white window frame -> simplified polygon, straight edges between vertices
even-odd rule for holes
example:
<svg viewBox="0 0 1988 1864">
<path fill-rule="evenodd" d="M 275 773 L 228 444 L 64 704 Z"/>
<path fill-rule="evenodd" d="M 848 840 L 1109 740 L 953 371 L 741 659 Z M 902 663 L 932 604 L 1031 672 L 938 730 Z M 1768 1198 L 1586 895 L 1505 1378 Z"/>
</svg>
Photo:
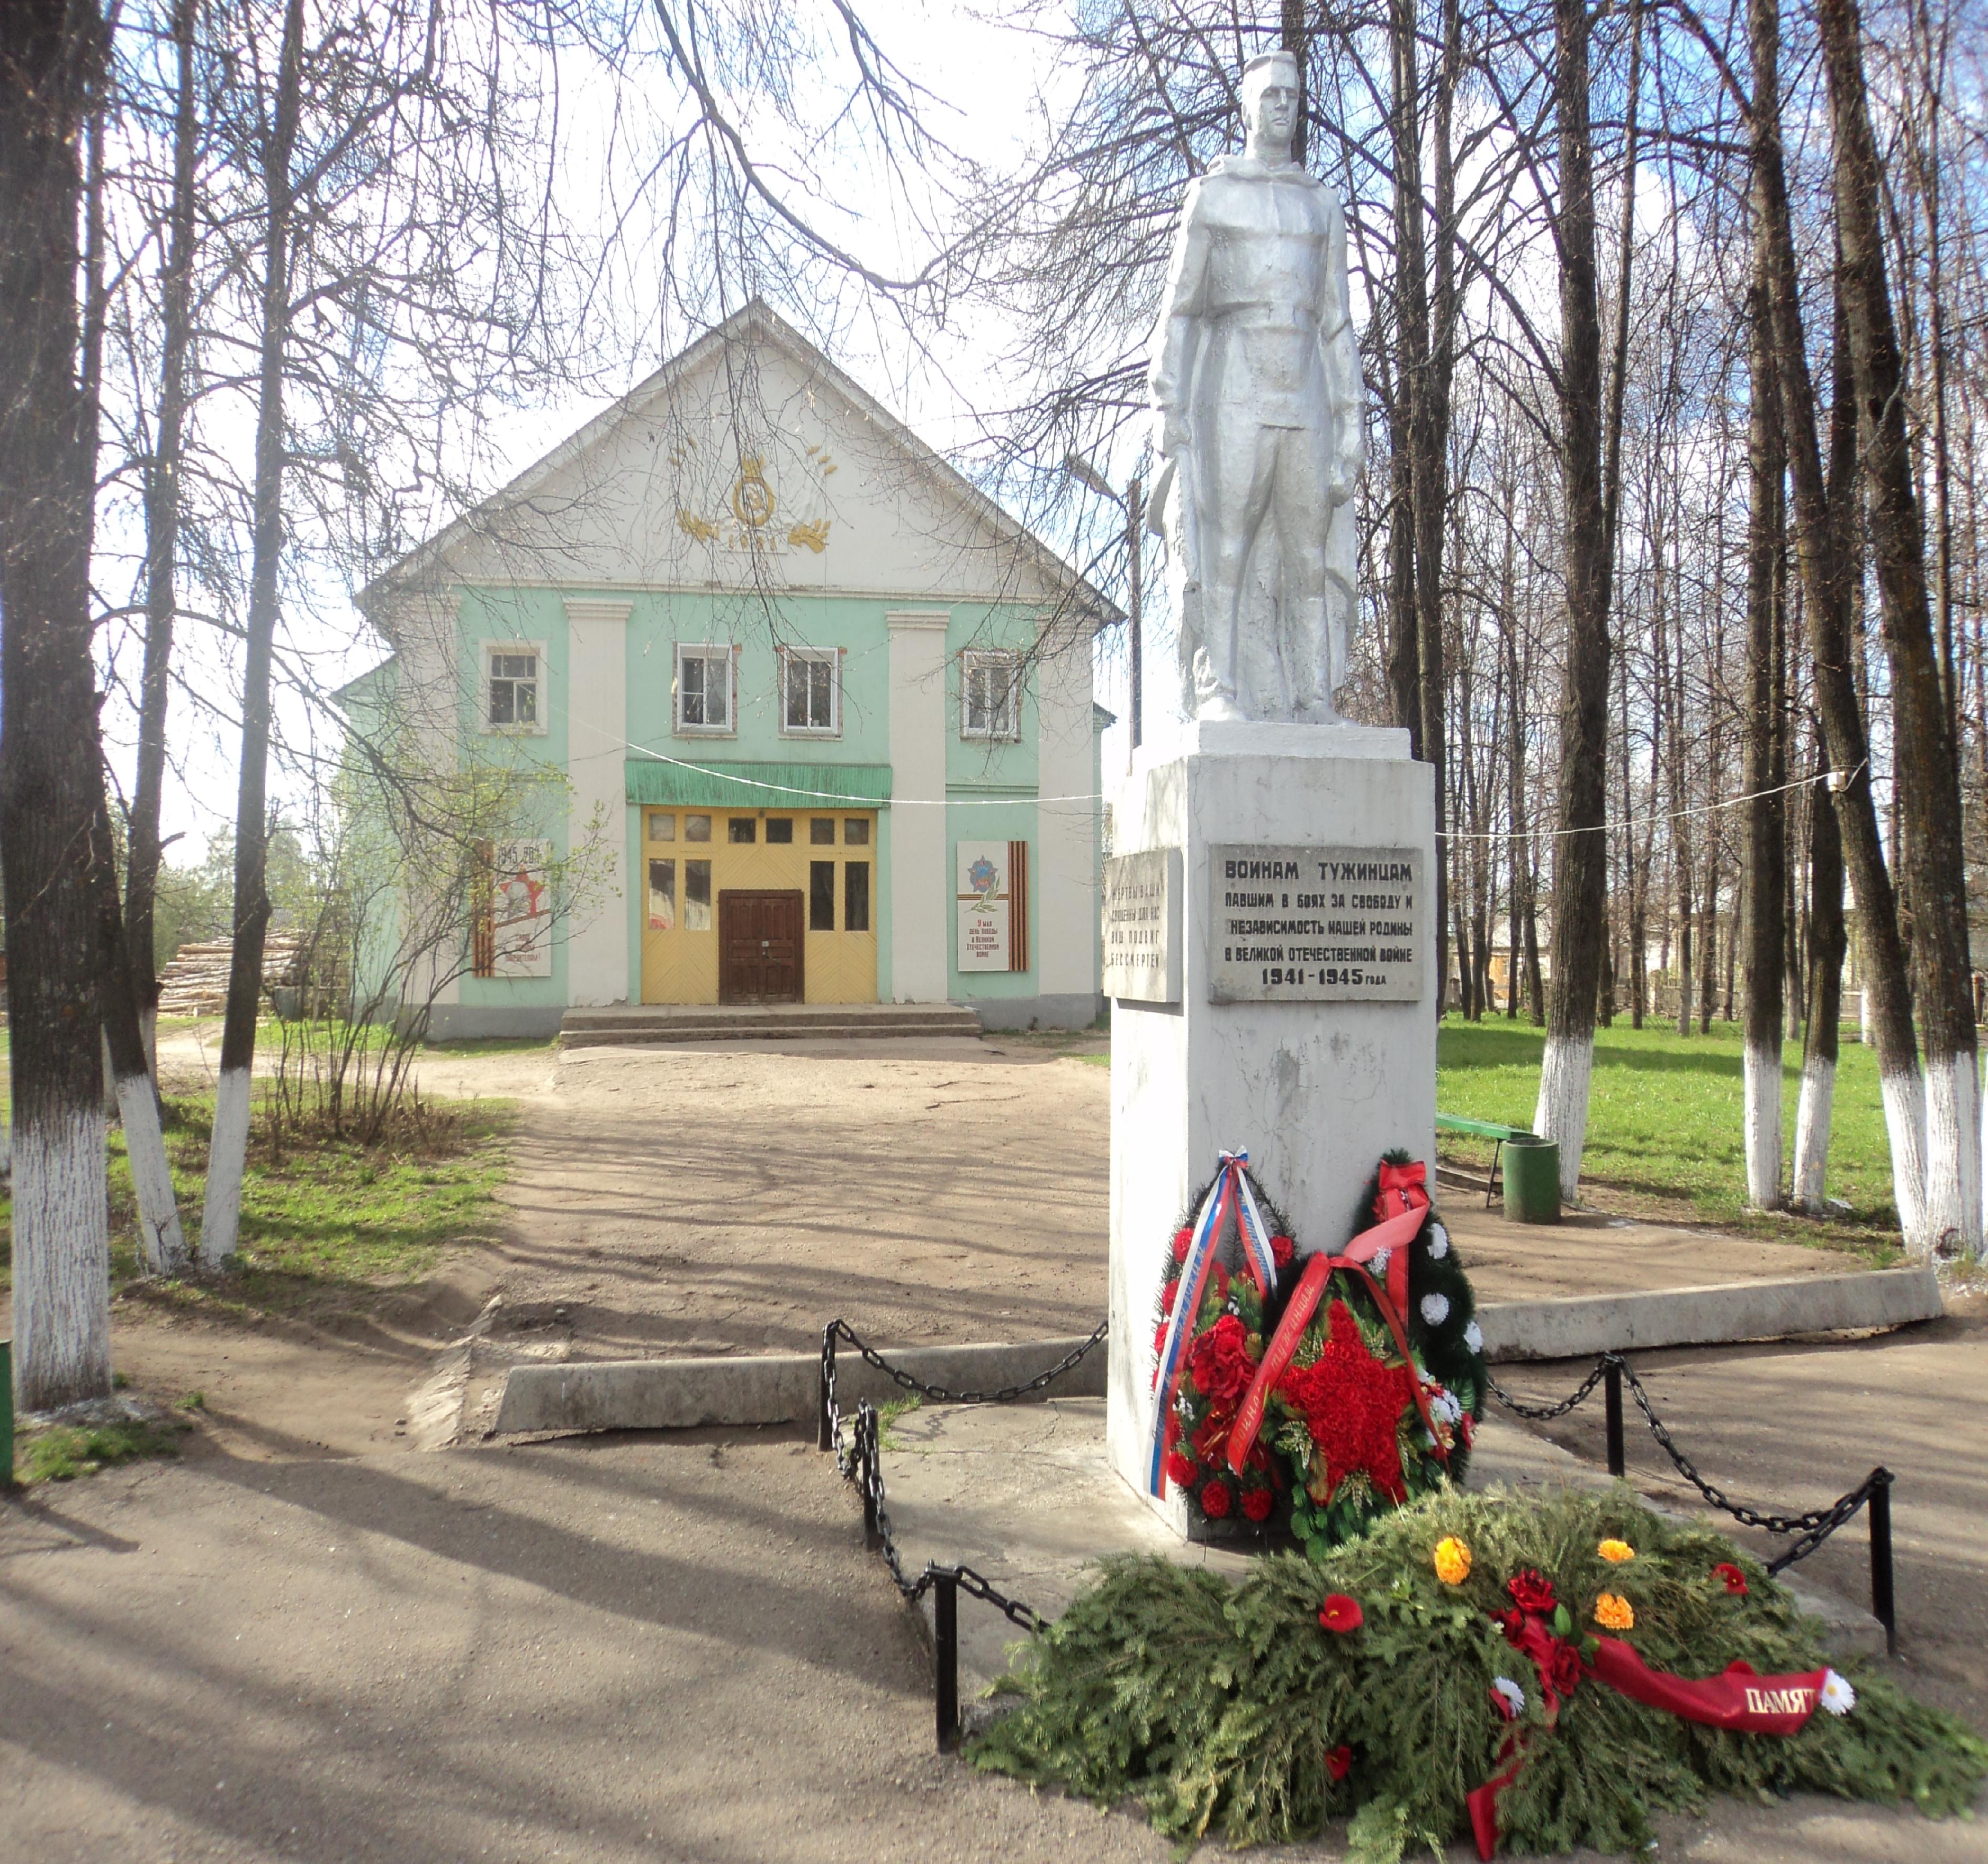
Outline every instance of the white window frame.
<svg viewBox="0 0 1988 1864">
<path fill-rule="evenodd" d="M 715 738 L 735 737 L 737 734 L 738 702 L 735 648 L 730 643 L 680 642 L 676 644 L 672 693 L 674 732 L 679 736 Z M 684 668 L 686 658 L 698 658 L 706 662 L 722 660 L 726 684 L 726 723 L 718 726 L 685 722 L 684 716 Z"/>
<path fill-rule="evenodd" d="M 968 649 L 962 653 L 959 692 L 959 731 L 962 739 L 996 742 L 1019 742 L 1021 738 L 1021 703 L 1023 667 L 1022 655 L 1013 650 Z M 970 691 L 975 673 L 983 669 L 1004 672 L 1007 684 L 1006 716 L 995 719 L 986 726 L 975 726 L 972 722 Z"/>
<path fill-rule="evenodd" d="M 820 649 L 789 646 L 782 648 L 779 655 L 780 690 L 779 695 L 779 735 L 792 738 L 832 739 L 841 736 L 841 651 L 837 648 Z M 788 682 L 791 670 L 797 665 L 827 665 L 830 670 L 830 722 L 826 726 L 793 725 L 789 722 L 787 707 Z"/>
<path fill-rule="evenodd" d="M 545 641 L 487 639 L 479 643 L 479 678 L 478 690 L 478 715 L 480 731 L 487 736 L 544 736 L 548 730 L 549 667 Z M 493 669 L 497 655 L 525 654 L 534 655 L 537 670 L 533 681 L 535 718 L 528 722 L 493 722 L 490 717 L 492 685 L 497 676 Z"/>
</svg>

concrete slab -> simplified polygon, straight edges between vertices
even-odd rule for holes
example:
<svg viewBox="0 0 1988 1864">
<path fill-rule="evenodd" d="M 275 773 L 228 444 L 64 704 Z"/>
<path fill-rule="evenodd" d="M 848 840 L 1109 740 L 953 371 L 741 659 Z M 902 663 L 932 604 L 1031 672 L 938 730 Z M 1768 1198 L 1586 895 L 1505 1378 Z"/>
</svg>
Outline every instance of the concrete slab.
<svg viewBox="0 0 1988 1864">
<path fill-rule="evenodd" d="M 1117 1554 L 1150 1553 L 1239 1579 L 1248 1571 L 1248 1554 L 1182 1541 L 1107 1465 L 1103 1403 L 1073 1399 L 1030 1407 L 929 1407 L 903 1416 L 893 1425 L 884 1446 L 885 1504 L 904 1569 L 915 1574 L 928 1562 L 969 1565 L 998 1590 L 1050 1618 L 1060 1614 L 1084 1585 L 1097 1560 Z M 1471 1488 L 1611 1487 L 1608 1473 L 1497 1416 L 1480 1425 L 1469 1473 Z M 983 1603 L 963 1599 L 958 1615 L 962 1714 L 986 1717 L 986 1693 L 1025 1641 L 1006 1619 Z M 1812 1587 L 1792 1586 L 1800 1602 L 1823 1618 L 1838 1650 L 1882 1651 L 1883 1630 L 1865 1613 Z M 932 1632 L 929 1594 L 919 1608 L 928 1640 Z"/>
<path fill-rule="evenodd" d="M 811 1423 L 816 1416 L 820 1371 L 818 1354 L 705 1357 L 511 1366 L 493 1429 L 500 1434 Z M 891 1362 L 927 1385 L 957 1392 L 995 1390 L 1030 1382 L 1084 1344 L 1086 1335 L 1030 1341 L 888 1349 Z M 837 1359 L 837 1402 L 846 1411 L 866 1399 L 878 1406 L 904 1395 L 901 1388 L 845 1347 Z M 1058 1380 L 1057 1392 L 1067 1396 L 1103 1396 L 1106 1360 L 1100 1346 Z"/>
<path fill-rule="evenodd" d="M 1487 1302 L 1478 1310 L 1489 1355 L 1495 1361 L 1577 1358 L 1601 1351 L 1797 1338 L 1838 1331 L 1870 1331 L 1936 1318 L 1942 1311 L 1937 1279 L 1930 1267 L 1520 1302 Z M 509 1368 L 493 1429 L 498 1434 L 686 1428 L 712 1425 L 805 1423 L 816 1416 L 819 1359 L 811 1353 L 519 1364 Z M 1024 1382 L 1057 1363 L 1084 1339 L 1082 1335 L 1028 1342 L 884 1349 L 893 1362 L 927 1383 L 957 1391 L 987 1390 Z M 886 1376 L 846 1351 L 838 1359 L 838 1399 L 846 1409 L 865 1397 L 879 1404 L 902 1393 Z M 1104 1393 L 1107 1356 L 1097 1350 L 1057 1384 L 1058 1395 L 1074 1398 Z"/>
</svg>

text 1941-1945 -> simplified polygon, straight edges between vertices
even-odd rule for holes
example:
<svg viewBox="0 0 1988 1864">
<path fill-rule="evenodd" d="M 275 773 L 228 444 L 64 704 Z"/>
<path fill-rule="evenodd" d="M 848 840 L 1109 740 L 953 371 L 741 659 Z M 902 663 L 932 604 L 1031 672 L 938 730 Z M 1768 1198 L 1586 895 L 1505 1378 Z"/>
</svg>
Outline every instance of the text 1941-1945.
<svg viewBox="0 0 1988 1864">
<path fill-rule="evenodd" d="M 1213 1003 L 1351 1000 L 1415 1002 L 1424 994 L 1425 945 L 1422 851 L 1414 847 L 1305 847 L 1217 844 L 1209 848 L 1211 898 L 1209 995 Z"/>
</svg>

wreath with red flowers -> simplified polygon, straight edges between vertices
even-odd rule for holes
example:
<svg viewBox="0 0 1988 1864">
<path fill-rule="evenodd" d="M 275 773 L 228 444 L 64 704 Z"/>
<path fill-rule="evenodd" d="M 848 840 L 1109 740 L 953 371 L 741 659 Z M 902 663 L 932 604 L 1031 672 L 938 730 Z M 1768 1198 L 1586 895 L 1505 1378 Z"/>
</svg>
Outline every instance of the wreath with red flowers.
<svg viewBox="0 0 1988 1864">
<path fill-rule="evenodd" d="M 1354 1227 L 1354 1235 L 1419 1200 L 1423 1220 L 1408 1243 L 1404 1311 L 1394 1311 L 1386 1253 L 1356 1269 L 1334 1270 L 1284 1368 L 1269 1388 L 1260 1423 L 1239 1470 L 1231 1467 L 1231 1432 L 1312 1255 L 1299 1253 L 1286 1220 L 1251 1173 L 1249 1186 L 1270 1226 L 1278 1281 L 1267 1295 L 1219 1258 L 1207 1281 L 1166 1428 L 1164 1473 L 1187 1497 L 1192 1517 L 1221 1537 L 1244 1524 L 1261 1530 L 1284 1525 L 1316 1557 L 1362 1532 L 1374 1517 L 1462 1478 L 1487 1387 L 1471 1287 L 1447 1231 L 1419 1187 L 1419 1170 L 1397 1152 L 1368 1184 Z M 1180 1289 L 1193 1233 L 1186 1222 L 1175 1233 L 1160 1291 L 1156 1360 Z M 1199 1210 L 1210 1187 L 1204 1186 L 1188 1208 Z M 1413 1189 L 1383 1189 L 1383 1176 Z"/>
<path fill-rule="evenodd" d="M 1218 1258 L 1206 1284 L 1168 1427 L 1164 1467 L 1168 1480 L 1187 1495 L 1191 1514 L 1203 1523 L 1261 1527 L 1276 1513 L 1286 1483 L 1269 1446 L 1259 1443 L 1253 1450 L 1239 1477 L 1228 1468 L 1229 1433 L 1260 1363 L 1276 1293 L 1266 1301 L 1247 1274 L 1232 1274 L 1229 1264 Z M 1191 1216 L 1176 1230 L 1161 1289 L 1155 1346 L 1156 1360 L 1182 1283 L 1182 1270 L 1192 1241 Z M 1286 1221 L 1251 1175 L 1250 1187 L 1272 1233 L 1271 1248 L 1281 1277 L 1296 1254 Z M 1189 1212 L 1199 1209 L 1213 1180 L 1196 1193 Z"/>
</svg>

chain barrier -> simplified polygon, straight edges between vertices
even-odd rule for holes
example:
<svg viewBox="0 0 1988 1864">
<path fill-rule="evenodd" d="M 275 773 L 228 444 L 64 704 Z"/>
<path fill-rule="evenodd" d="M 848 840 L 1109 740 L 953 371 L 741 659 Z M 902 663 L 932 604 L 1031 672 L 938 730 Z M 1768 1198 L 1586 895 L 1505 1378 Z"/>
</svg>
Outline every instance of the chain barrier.
<svg viewBox="0 0 1988 1864">
<path fill-rule="evenodd" d="M 883 1554 L 894 1582 L 906 1603 L 915 1603 L 938 1588 L 942 1609 L 935 1613 L 939 1626 L 941 1744 L 948 1744 L 947 1691 L 956 1661 L 956 1633 L 952 1630 L 952 1607 L 958 1592 L 992 1605 L 1025 1632 L 1040 1631 L 1050 1622 L 1026 1604 L 1006 1595 L 970 1566 L 929 1562 L 915 1578 L 908 1576 L 892 1531 L 882 1473 L 881 1419 L 876 1407 L 867 1399 L 860 1401 L 846 1437 L 836 1391 L 837 1341 L 846 1342 L 900 1388 L 935 1403 L 1007 1403 L 1044 1390 L 1080 1363 L 1107 1335 L 1108 1320 L 1053 1366 L 1033 1379 L 990 1392 L 954 1392 L 925 1382 L 891 1364 L 838 1318 L 823 1327 L 820 1378 L 818 1446 L 834 1452 L 839 1474 L 855 1483 L 864 1506 L 866 1541 Z"/>
<path fill-rule="evenodd" d="M 1883 1466 L 1874 1469 L 1861 1483 L 1825 1506 L 1795 1515 L 1763 1513 L 1738 1503 L 1706 1479 L 1658 1416 L 1648 1390 L 1622 1354 L 1607 1351 L 1598 1356 L 1593 1369 L 1573 1393 L 1557 1403 L 1537 1406 L 1520 1402 L 1487 1375 L 1489 1389 L 1503 1406 L 1520 1416 L 1535 1420 L 1553 1419 L 1571 1412 L 1606 1380 L 1609 1467 L 1612 1475 L 1622 1476 L 1621 1390 L 1625 1383 L 1654 1439 L 1677 1470 L 1709 1504 L 1741 1524 L 1777 1538 L 1795 1537 L 1790 1544 L 1765 1565 L 1768 1574 L 1776 1576 L 1810 1554 L 1867 1507 L 1869 1511 L 1872 1613 L 1885 1628 L 1888 1649 L 1895 1654 L 1896 1628 L 1892 1577 L 1889 1500 L 1894 1476 Z"/>
</svg>

